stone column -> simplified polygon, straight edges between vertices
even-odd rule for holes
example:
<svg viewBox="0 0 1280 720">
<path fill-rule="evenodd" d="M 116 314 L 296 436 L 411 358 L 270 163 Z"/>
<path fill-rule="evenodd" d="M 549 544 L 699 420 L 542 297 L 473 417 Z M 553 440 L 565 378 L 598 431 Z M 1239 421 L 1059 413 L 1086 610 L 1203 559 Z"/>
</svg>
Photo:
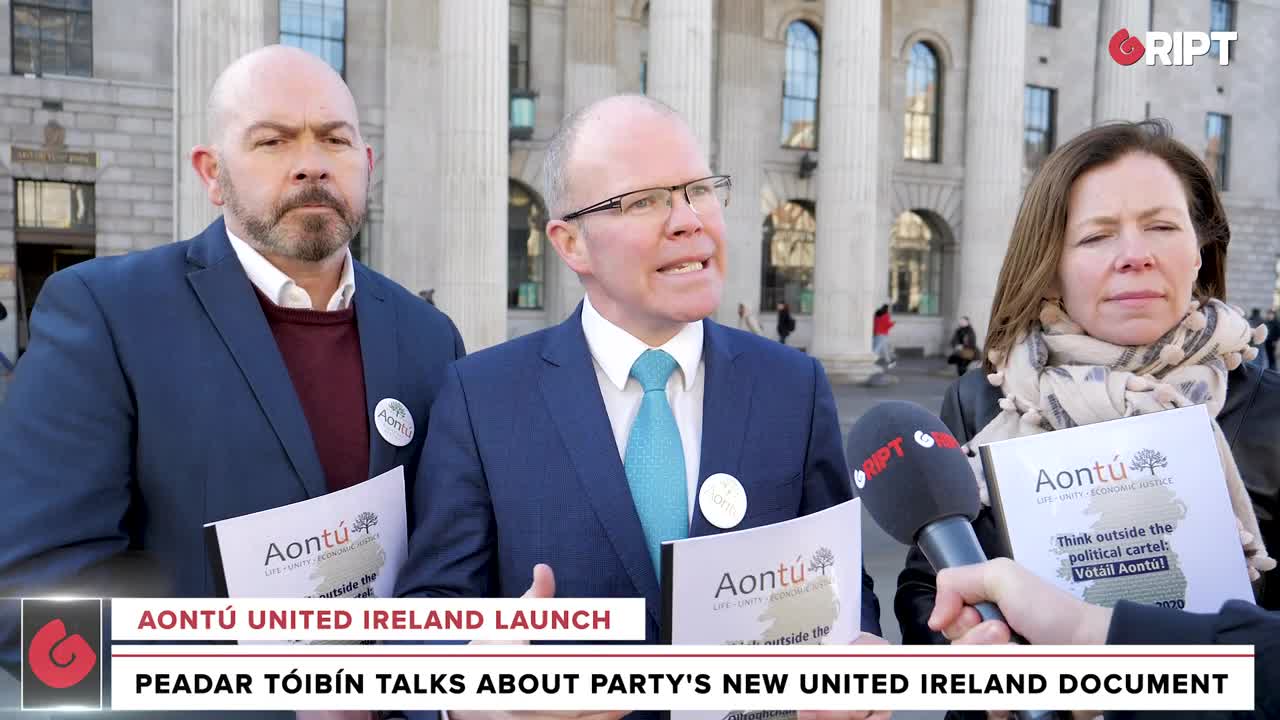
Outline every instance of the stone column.
<svg viewBox="0 0 1280 720">
<path fill-rule="evenodd" d="M 1093 124 L 1114 120 L 1140 121 L 1145 115 L 1145 84 L 1143 80 L 1143 66 L 1142 62 L 1129 66 L 1122 66 L 1111 57 L 1108 44 L 1114 33 L 1123 28 L 1132 35 L 1142 37 L 1148 25 L 1148 2 L 1144 0 L 1101 0 L 1100 4 L 1093 113 Z"/>
<path fill-rule="evenodd" d="M 1007 247 L 1021 197 L 1023 169 L 1023 110 L 1026 31 L 1026 3 L 1011 3 L 1000 0 L 974 0 L 966 108 L 964 197 L 961 228 L 959 288 L 956 316 L 969 315 L 980 340 L 985 336 L 999 270 Z"/>
<path fill-rule="evenodd" d="M 385 49 L 385 121 L 383 147 L 380 152 L 383 207 L 383 221 L 380 241 L 372 246 L 375 267 L 414 293 L 439 286 L 441 278 L 437 258 L 445 253 L 463 251 L 459 235 L 442 231 L 448 226 L 430 222 L 442 210 L 438 200 L 446 188 L 438 172 L 439 41 L 440 35 L 438 3 L 415 0 L 389 0 L 386 6 Z"/>
<path fill-rule="evenodd" d="M 568 115 L 596 101 L 617 93 L 615 7 L 615 0 L 567 0 L 565 10 L 566 23 L 565 42 L 564 115 Z M 548 324 L 556 324 L 568 316 L 583 297 L 584 289 L 578 278 L 558 256 L 548 241 L 546 249 L 547 275 L 546 308 Z"/>
<path fill-rule="evenodd" d="M 200 232 L 220 214 L 220 210 L 211 204 L 201 180 L 190 165 L 189 154 L 193 146 L 211 141 L 207 107 L 208 96 L 217 77 L 235 60 L 253 50 L 278 41 L 278 3 L 273 0 L 174 0 L 176 91 L 174 95 L 177 146 L 174 167 L 176 239 L 190 238 Z"/>
<path fill-rule="evenodd" d="M 436 189 L 439 205 L 436 239 L 425 237 L 420 223 L 418 235 L 403 240 L 414 242 L 440 242 L 436 304 L 454 320 L 470 352 L 506 341 L 507 285 L 507 216 L 509 163 L 508 70 L 509 8 L 506 3 L 465 0 L 439 0 L 439 101 L 437 105 L 439 162 Z"/>
<path fill-rule="evenodd" d="M 648 95 L 669 105 L 682 115 L 704 148 L 710 151 L 712 104 L 712 62 L 713 0 L 652 0 L 650 6 L 648 68 Z"/>
<path fill-rule="evenodd" d="M 719 3 L 720 58 L 719 63 L 718 161 L 713 170 L 733 177 L 731 200 L 726 212 L 728 266 L 723 300 L 716 314 L 717 320 L 732 327 L 738 325 L 737 306 L 743 302 L 754 314 L 759 312 L 761 285 L 761 229 L 763 218 L 761 203 L 763 139 L 771 135 L 758 108 L 766 107 L 766 89 L 761 83 L 766 55 L 763 33 L 763 0 L 734 0 Z"/>
<path fill-rule="evenodd" d="M 815 267 L 814 339 L 811 351 L 822 363 L 832 382 L 862 382 L 875 372 L 871 346 L 872 296 L 880 268 L 876 264 L 876 246 L 882 233 L 878 212 L 881 57 L 881 2 L 833 2 L 826 5 L 819 112 L 820 152 L 816 213 L 817 227 Z"/>
</svg>

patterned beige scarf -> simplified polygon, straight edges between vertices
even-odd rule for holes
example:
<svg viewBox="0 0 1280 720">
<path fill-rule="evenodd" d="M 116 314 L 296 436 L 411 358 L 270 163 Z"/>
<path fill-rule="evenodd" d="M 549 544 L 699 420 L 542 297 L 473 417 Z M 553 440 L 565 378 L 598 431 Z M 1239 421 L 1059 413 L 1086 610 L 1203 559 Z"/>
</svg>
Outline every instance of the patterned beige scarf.
<svg viewBox="0 0 1280 720">
<path fill-rule="evenodd" d="M 1122 347 L 1088 336 L 1056 302 L 1046 301 L 1041 308 L 1040 322 L 1003 357 L 993 352 L 990 358 L 997 371 L 987 379 L 1004 393 L 999 402 L 1002 411 L 967 445 L 968 450 L 990 442 L 1202 403 L 1207 404 L 1214 432 L 1251 579 L 1277 566 L 1263 545 L 1255 513 L 1233 457 L 1216 418 L 1226 400 L 1228 371 L 1255 357 L 1258 350 L 1250 345 L 1260 343 L 1267 333 L 1264 325 L 1252 330 L 1242 313 L 1213 299 L 1202 308 L 1196 301 L 1180 324 L 1149 346 Z M 971 453 L 983 505 L 991 504 L 980 461 Z"/>
</svg>

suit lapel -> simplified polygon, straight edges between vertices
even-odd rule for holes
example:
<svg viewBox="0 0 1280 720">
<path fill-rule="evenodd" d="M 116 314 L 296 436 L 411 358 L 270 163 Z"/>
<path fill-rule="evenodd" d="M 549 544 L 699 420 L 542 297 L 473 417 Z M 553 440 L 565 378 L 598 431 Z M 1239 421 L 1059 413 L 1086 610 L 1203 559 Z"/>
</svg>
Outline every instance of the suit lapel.
<svg viewBox="0 0 1280 720">
<path fill-rule="evenodd" d="M 383 438 L 375 424 L 375 409 L 378 402 L 385 398 L 403 399 L 400 395 L 398 359 L 399 355 L 394 304 L 387 301 L 384 289 L 363 265 L 356 264 L 356 278 L 354 304 L 359 335 L 364 376 L 370 447 L 369 478 L 393 468 L 397 448 Z M 413 418 L 415 425 L 414 434 L 425 434 L 424 417 Z"/>
<path fill-rule="evenodd" d="M 298 478 L 309 497 L 323 495 L 326 488 L 324 473 L 304 413 L 276 342 L 252 286 L 231 247 L 221 217 L 193 241 L 188 252 L 188 280 L 208 315 L 248 382 L 261 408 L 286 452 Z"/>
<path fill-rule="evenodd" d="M 705 368 L 700 465 L 698 480 L 699 489 L 708 476 L 718 473 L 727 473 L 741 480 L 741 457 L 752 392 L 751 377 L 725 329 L 711 320 L 704 320 L 704 342 L 703 355 Z M 699 508 L 693 514 L 690 532 L 692 537 L 724 532 L 707 521 Z M 748 487 L 748 503 L 751 494 Z"/>
<path fill-rule="evenodd" d="M 544 350 L 540 386 L 551 417 L 567 449 L 584 491 L 619 558 L 640 595 L 644 596 L 650 616 L 657 622 L 660 598 L 657 576 L 651 562 L 643 532 L 613 435 L 581 324 L 580 304 L 578 311 L 549 333 Z"/>
</svg>

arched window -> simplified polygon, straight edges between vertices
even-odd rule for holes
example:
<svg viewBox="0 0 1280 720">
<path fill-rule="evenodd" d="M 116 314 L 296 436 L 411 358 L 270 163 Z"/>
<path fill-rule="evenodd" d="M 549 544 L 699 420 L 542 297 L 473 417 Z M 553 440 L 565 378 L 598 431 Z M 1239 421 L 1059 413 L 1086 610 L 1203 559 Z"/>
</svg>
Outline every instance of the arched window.
<svg viewBox="0 0 1280 720">
<path fill-rule="evenodd" d="M 892 301 L 892 312 L 930 315 L 938 314 L 942 280 L 942 251 L 935 233 L 926 220 L 914 212 L 906 211 L 899 215 L 892 228 L 889 257 L 889 295 Z"/>
<path fill-rule="evenodd" d="M 544 272 L 544 230 L 547 217 L 543 203 L 528 187 L 514 180 L 509 180 L 508 229 L 508 308 L 541 308 L 543 304 Z"/>
<path fill-rule="evenodd" d="M 802 200 L 794 200 L 781 205 L 766 217 L 763 228 L 763 242 L 761 311 L 773 312 L 779 302 L 788 302 L 792 313 L 811 313 L 813 304 L 813 276 L 815 252 L 816 223 L 812 204 Z"/>
<path fill-rule="evenodd" d="M 904 159 L 937 162 L 939 158 L 938 144 L 940 123 L 940 71 L 937 55 L 931 47 L 922 41 L 912 46 L 907 75 L 904 125 Z"/>
<path fill-rule="evenodd" d="M 806 22 L 798 20 L 790 23 L 787 30 L 781 135 L 781 144 L 785 147 L 807 149 L 817 149 L 817 132 L 820 65 L 820 41 L 816 30 Z"/>
</svg>

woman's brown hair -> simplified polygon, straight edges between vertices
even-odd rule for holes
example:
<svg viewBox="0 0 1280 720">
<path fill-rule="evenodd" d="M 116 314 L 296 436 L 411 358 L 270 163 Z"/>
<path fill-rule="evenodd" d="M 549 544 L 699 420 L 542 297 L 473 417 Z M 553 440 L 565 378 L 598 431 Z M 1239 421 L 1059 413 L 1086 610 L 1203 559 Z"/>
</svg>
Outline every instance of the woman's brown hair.
<svg viewBox="0 0 1280 720">
<path fill-rule="evenodd" d="M 1003 355 L 1037 322 L 1042 301 L 1057 277 L 1064 242 L 1070 193 L 1073 183 L 1083 174 L 1132 153 L 1145 153 L 1163 160 L 1181 181 L 1186 192 L 1189 214 L 1199 242 L 1202 263 L 1193 292 L 1197 299 L 1224 298 L 1226 254 L 1230 236 L 1226 215 L 1209 169 L 1194 152 L 1173 138 L 1168 123 L 1160 119 L 1101 125 L 1080 134 L 1051 154 L 1034 177 L 1023 197 L 997 283 L 986 337 L 984 365 L 989 372 L 995 370 L 989 357 L 994 352 Z"/>
</svg>

